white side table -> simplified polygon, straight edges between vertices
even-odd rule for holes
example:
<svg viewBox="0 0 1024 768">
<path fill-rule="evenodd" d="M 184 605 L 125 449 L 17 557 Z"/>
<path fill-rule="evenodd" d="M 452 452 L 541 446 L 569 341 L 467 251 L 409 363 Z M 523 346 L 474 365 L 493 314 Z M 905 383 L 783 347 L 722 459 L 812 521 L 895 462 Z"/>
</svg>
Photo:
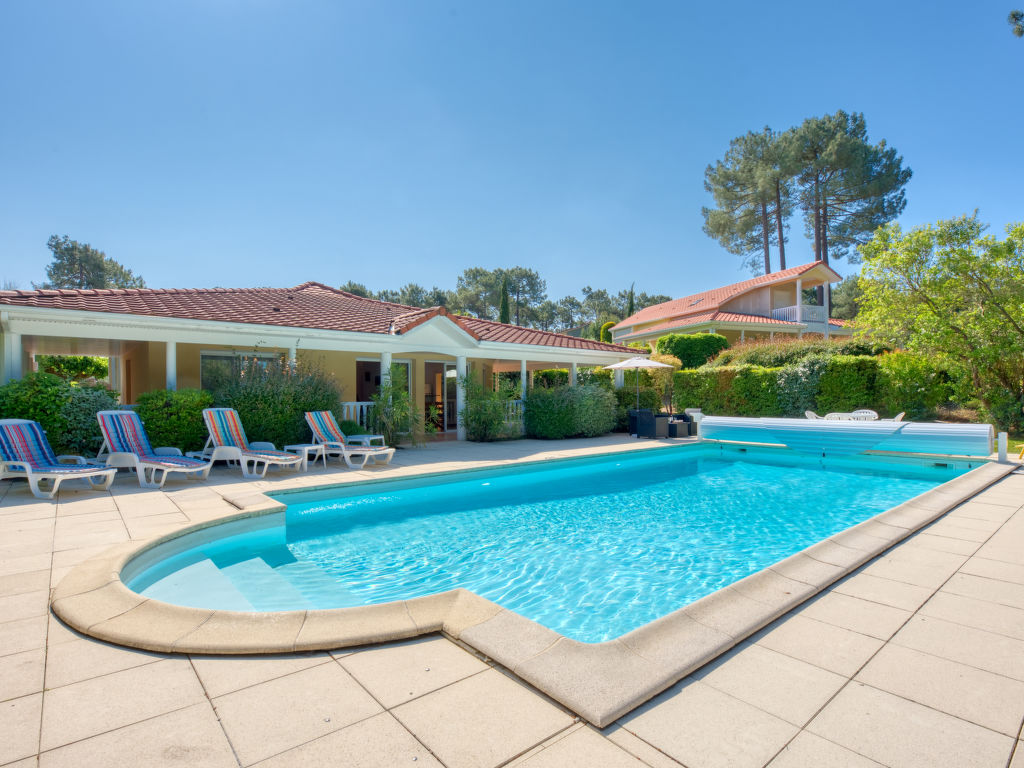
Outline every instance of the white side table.
<svg viewBox="0 0 1024 768">
<path fill-rule="evenodd" d="M 384 447 L 386 446 L 384 435 L 366 434 L 363 435 L 346 435 L 346 444 L 359 445 L 370 447 L 377 445 Z"/>
<path fill-rule="evenodd" d="M 321 460 L 326 469 L 326 453 L 322 444 L 308 444 L 297 444 L 287 445 L 282 448 L 287 452 L 294 453 L 302 456 L 302 470 L 307 471 L 309 460 L 312 458 L 314 465 L 317 459 Z"/>
</svg>

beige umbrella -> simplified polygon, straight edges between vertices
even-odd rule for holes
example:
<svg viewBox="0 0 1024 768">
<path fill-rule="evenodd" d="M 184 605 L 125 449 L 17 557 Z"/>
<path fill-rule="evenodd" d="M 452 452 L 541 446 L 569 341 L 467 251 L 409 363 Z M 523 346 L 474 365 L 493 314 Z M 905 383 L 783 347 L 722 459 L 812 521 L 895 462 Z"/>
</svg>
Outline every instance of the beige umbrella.
<svg viewBox="0 0 1024 768">
<path fill-rule="evenodd" d="M 663 368 L 671 368 L 674 366 L 652 360 L 646 357 L 641 356 L 637 356 L 605 367 L 605 369 L 618 370 L 633 370 Z M 639 410 L 639 375 L 636 378 L 636 410 Z"/>
</svg>

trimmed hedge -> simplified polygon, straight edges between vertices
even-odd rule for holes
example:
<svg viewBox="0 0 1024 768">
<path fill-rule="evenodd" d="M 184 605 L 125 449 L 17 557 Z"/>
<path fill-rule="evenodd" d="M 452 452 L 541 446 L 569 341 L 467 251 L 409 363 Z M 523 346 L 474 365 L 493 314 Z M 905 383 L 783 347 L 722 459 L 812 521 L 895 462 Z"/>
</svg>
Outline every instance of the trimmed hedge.
<svg viewBox="0 0 1024 768">
<path fill-rule="evenodd" d="M 679 359 L 684 369 L 691 368 L 696 368 L 704 364 L 729 347 L 729 342 L 723 335 L 711 333 L 701 334 L 668 334 L 658 339 L 656 346 L 656 353 L 670 355 Z"/>
<path fill-rule="evenodd" d="M 876 390 L 876 382 L 878 371 L 878 359 L 872 356 L 834 355 L 828 362 L 820 378 L 817 402 L 818 410 L 825 413 L 832 412 L 848 412 L 860 408 L 865 408 L 877 403 Z"/>
<path fill-rule="evenodd" d="M 207 431 L 202 418 L 202 409 L 213 406 L 213 396 L 205 390 L 193 389 L 157 390 L 140 394 L 137 398 L 136 412 L 144 423 L 146 431 L 154 447 L 163 446 L 177 447 L 184 452 L 201 449 L 207 438 Z"/>
<path fill-rule="evenodd" d="M 708 364 L 715 366 L 731 366 L 744 364 L 757 365 L 772 368 L 796 364 L 807 357 L 814 355 L 876 355 L 888 350 L 884 346 L 855 339 L 845 338 L 834 339 L 810 338 L 805 339 L 780 337 L 772 340 L 764 339 L 748 341 L 723 351 Z"/>
<path fill-rule="evenodd" d="M 637 392 L 635 388 L 624 387 L 613 391 L 617 402 L 615 430 L 625 432 L 628 428 L 628 411 L 635 408 L 637 403 Z M 661 398 L 656 389 L 642 387 L 639 391 L 639 408 L 644 409 L 649 409 L 655 412 L 659 411 L 661 407 Z"/>
<path fill-rule="evenodd" d="M 590 437 L 602 435 L 611 431 L 616 423 L 616 397 L 605 387 L 594 385 L 572 387 L 538 387 L 530 390 L 524 403 L 524 426 L 527 437 L 543 439 L 560 439 L 572 437 Z"/>
</svg>

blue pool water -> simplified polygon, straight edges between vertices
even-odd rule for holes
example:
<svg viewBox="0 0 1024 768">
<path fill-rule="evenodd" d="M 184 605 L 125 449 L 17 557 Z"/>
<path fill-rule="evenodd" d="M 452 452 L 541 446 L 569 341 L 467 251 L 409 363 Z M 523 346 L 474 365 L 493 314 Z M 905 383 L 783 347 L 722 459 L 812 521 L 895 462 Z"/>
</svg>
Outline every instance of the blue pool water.
<svg viewBox="0 0 1024 768">
<path fill-rule="evenodd" d="M 355 606 L 411 598 L 462 586 L 576 640 L 597 642 L 617 637 L 955 477 L 969 467 L 865 459 L 819 460 L 770 449 L 745 451 L 706 446 L 687 447 L 534 466 L 524 470 L 464 473 L 424 480 L 280 496 L 287 505 L 284 524 L 246 523 L 251 528 L 212 540 L 208 530 L 194 544 L 165 558 L 154 552 L 125 581 L 142 594 L 178 604 L 244 610 L 277 610 Z"/>
</svg>

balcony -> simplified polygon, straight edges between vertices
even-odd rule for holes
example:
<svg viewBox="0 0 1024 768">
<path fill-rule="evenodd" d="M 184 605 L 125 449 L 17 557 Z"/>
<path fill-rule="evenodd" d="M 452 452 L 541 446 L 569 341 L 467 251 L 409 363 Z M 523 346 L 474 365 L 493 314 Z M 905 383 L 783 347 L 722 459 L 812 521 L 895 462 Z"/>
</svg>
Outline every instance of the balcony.
<svg viewBox="0 0 1024 768">
<path fill-rule="evenodd" d="M 772 318 L 784 321 L 823 325 L 826 323 L 826 315 L 824 307 L 815 305 L 793 305 L 795 306 L 782 307 L 772 310 Z"/>
</svg>

